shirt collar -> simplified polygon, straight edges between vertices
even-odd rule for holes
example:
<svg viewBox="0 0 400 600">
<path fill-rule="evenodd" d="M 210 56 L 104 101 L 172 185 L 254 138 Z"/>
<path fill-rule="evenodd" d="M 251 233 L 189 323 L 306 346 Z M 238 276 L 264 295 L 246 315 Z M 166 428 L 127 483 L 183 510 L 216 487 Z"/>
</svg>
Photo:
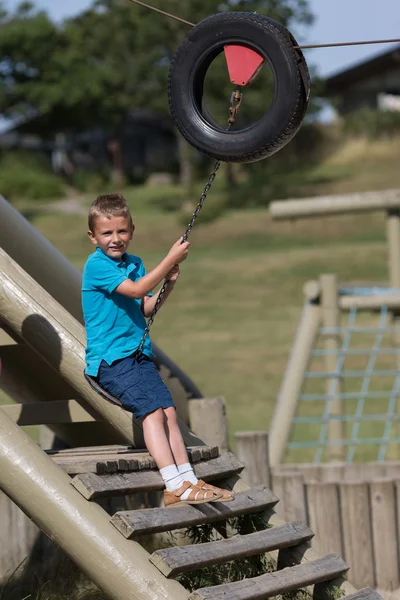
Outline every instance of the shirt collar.
<svg viewBox="0 0 400 600">
<path fill-rule="evenodd" d="M 124 259 L 121 261 L 108 256 L 109 255 L 105 254 L 101 248 L 97 247 L 96 252 L 100 253 L 100 255 L 104 257 L 113 263 L 117 264 L 119 266 L 132 265 L 136 266 L 139 265 L 139 261 L 137 257 L 124 253 L 122 257 Z"/>
</svg>

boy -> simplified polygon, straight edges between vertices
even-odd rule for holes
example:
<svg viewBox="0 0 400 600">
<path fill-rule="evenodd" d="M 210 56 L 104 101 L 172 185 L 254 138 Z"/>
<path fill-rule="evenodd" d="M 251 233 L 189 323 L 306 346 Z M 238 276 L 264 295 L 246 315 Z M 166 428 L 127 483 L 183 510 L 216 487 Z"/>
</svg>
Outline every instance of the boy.
<svg viewBox="0 0 400 600">
<path fill-rule="evenodd" d="M 140 356 L 135 353 L 139 346 L 146 324 L 145 318 L 150 316 L 155 305 L 159 292 L 153 296 L 151 291 L 165 279 L 168 283 L 160 307 L 172 291 L 180 273 L 179 265 L 188 255 L 189 243 L 178 240 L 159 264 L 147 274 L 140 258 L 126 253 L 135 228 L 126 200 L 119 194 L 107 194 L 98 197 L 89 209 L 89 238 L 96 247 L 96 252 L 89 256 L 83 271 L 82 302 L 87 337 L 86 360 L 86 374 L 95 379 L 102 388 L 120 401 L 124 409 L 133 413 L 138 421 L 142 422 L 146 446 L 156 463 L 165 484 L 164 499 L 165 506 L 233 500 L 233 494 L 205 483 L 197 479 L 190 464 L 177 421 L 175 405 L 154 364 L 151 343 L 148 335 Z"/>
</svg>

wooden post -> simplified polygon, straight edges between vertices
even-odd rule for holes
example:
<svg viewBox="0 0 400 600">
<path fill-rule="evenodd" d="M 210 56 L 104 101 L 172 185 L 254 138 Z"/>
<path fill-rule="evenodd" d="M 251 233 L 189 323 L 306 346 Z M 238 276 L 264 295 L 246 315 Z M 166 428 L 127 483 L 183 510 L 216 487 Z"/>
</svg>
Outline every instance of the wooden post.
<svg viewBox="0 0 400 600">
<path fill-rule="evenodd" d="M 340 493 L 341 515 L 343 538 L 344 557 L 351 570 L 351 581 L 356 588 L 360 589 L 366 586 L 374 587 L 375 582 L 372 543 L 371 520 L 368 484 L 366 483 L 348 482 L 339 484 Z"/>
<path fill-rule="evenodd" d="M 338 328 L 340 324 L 340 313 L 338 299 L 337 279 L 335 275 L 329 274 L 320 276 L 322 294 L 321 298 L 322 308 L 322 320 L 324 328 Z M 341 416 L 343 413 L 342 401 L 339 397 L 340 391 L 340 383 L 336 377 L 327 379 L 326 388 L 326 393 L 332 394 L 333 389 L 335 397 L 331 402 L 331 407 L 329 416 Z M 343 423 L 339 421 L 329 421 L 328 425 L 327 438 L 330 442 L 343 439 Z M 332 352 L 340 349 L 340 337 L 338 333 L 333 333 L 328 335 L 324 334 L 324 346 L 325 350 Z M 328 446 L 327 453 L 329 461 L 340 461 L 344 460 L 345 451 L 343 446 Z M 326 368 L 327 372 L 336 372 L 338 356 L 332 353 L 326 355 L 325 360 Z"/>
<path fill-rule="evenodd" d="M 106 512 L 94 503 L 88 502 L 71 484 L 70 477 L 43 452 L 35 442 L 0 409 L 0 487 L 32 520 L 38 527 L 70 556 L 77 565 L 106 595 L 115 600 L 187 600 L 189 594 L 178 582 L 167 580 L 149 561 L 149 555 L 139 543 L 127 539 L 112 525 Z"/>
<path fill-rule="evenodd" d="M 305 493 L 304 482 L 304 477 L 301 471 L 283 471 L 273 474 L 272 481 L 272 489 L 280 501 L 275 509 L 278 514 L 287 521 L 307 521 L 307 513 Z"/>
<path fill-rule="evenodd" d="M 388 268 L 390 287 L 396 289 L 400 289 L 400 209 L 391 209 L 387 211 L 387 231 L 388 253 Z M 393 310 L 392 315 L 392 325 L 396 328 L 393 334 L 392 342 L 395 349 L 400 349 L 400 310 Z M 398 445 L 395 445 L 395 451 L 392 444 L 389 450 L 390 454 L 387 458 L 398 458 L 399 454 Z M 400 424 L 397 420 L 395 423 L 395 435 L 400 436 Z M 400 398 L 397 398 L 396 403 L 397 408 L 395 412 L 400 413 Z M 398 370 L 400 367 L 400 353 L 396 357 L 396 364 Z"/>
<path fill-rule="evenodd" d="M 225 399 L 221 397 L 205 398 L 193 399 L 188 402 L 188 407 L 190 427 L 195 433 L 200 438 L 207 444 L 211 446 L 218 446 L 220 453 L 224 453 L 228 451 L 228 428 Z"/>
<path fill-rule="evenodd" d="M 373 549 L 376 578 L 376 586 L 379 590 L 392 591 L 396 589 L 399 585 L 399 569 L 397 551 L 396 528 L 396 509 L 395 488 L 393 480 L 383 479 L 377 479 L 372 481 L 370 485 L 371 517 L 373 536 Z"/>
<path fill-rule="evenodd" d="M 340 514 L 339 492 L 337 484 L 333 483 L 308 483 L 306 486 L 306 494 L 310 528 L 315 532 L 316 536 L 313 541 L 313 545 L 317 553 L 321 555 L 327 554 L 333 552 L 340 556 L 343 554 Z"/>
<path fill-rule="evenodd" d="M 306 301 L 303 310 L 292 347 L 275 408 L 269 433 L 269 457 L 271 466 L 282 464 L 292 426 L 292 421 L 296 411 L 298 399 L 304 383 L 304 375 L 308 365 L 320 322 L 321 311 L 318 305 Z"/>
<path fill-rule="evenodd" d="M 236 454 L 238 458 L 245 466 L 245 468 L 241 475 L 244 482 L 251 487 L 263 484 L 270 488 L 270 479 L 268 449 L 268 433 L 263 431 L 249 431 L 247 432 L 238 432 L 235 434 L 236 444 Z"/>
</svg>

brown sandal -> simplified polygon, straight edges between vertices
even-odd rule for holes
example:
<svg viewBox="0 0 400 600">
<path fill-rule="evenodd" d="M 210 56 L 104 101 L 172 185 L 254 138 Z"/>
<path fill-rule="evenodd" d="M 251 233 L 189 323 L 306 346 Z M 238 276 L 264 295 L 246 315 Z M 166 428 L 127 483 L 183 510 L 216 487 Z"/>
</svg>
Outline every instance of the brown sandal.
<svg viewBox="0 0 400 600">
<path fill-rule="evenodd" d="M 185 480 L 183 484 L 179 489 L 172 491 L 164 490 L 164 504 L 166 508 L 169 508 L 181 505 L 192 504 L 200 504 L 210 502 L 219 501 L 222 496 L 222 493 L 204 489 L 199 486 Z M 192 488 L 187 499 L 184 500 L 180 497 L 190 488 Z"/>
<path fill-rule="evenodd" d="M 222 494 L 218 501 L 219 502 L 228 502 L 232 501 L 236 498 L 235 497 L 234 493 L 228 490 L 222 489 L 207 483 L 202 480 L 198 480 L 197 484 L 201 489 L 214 492 L 218 494 Z"/>
</svg>

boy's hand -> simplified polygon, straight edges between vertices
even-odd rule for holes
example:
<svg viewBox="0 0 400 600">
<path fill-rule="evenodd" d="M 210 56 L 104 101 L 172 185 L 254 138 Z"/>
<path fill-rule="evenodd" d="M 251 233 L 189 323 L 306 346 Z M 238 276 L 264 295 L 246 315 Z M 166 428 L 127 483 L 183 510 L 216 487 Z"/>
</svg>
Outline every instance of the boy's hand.
<svg viewBox="0 0 400 600">
<path fill-rule="evenodd" d="M 166 277 L 166 280 L 169 282 L 175 283 L 177 280 L 180 274 L 180 268 L 178 264 L 176 264 L 169 272 Z"/>
<path fill-rule="evenodd" d="M 189 242 L 183 242 L 181 237 L 172 247 L 167 256 L 173 260 L 174 264 L 178 264 L 186 259 L 188 255 L 188 251 L 190 244 Z"/>
</svg>

